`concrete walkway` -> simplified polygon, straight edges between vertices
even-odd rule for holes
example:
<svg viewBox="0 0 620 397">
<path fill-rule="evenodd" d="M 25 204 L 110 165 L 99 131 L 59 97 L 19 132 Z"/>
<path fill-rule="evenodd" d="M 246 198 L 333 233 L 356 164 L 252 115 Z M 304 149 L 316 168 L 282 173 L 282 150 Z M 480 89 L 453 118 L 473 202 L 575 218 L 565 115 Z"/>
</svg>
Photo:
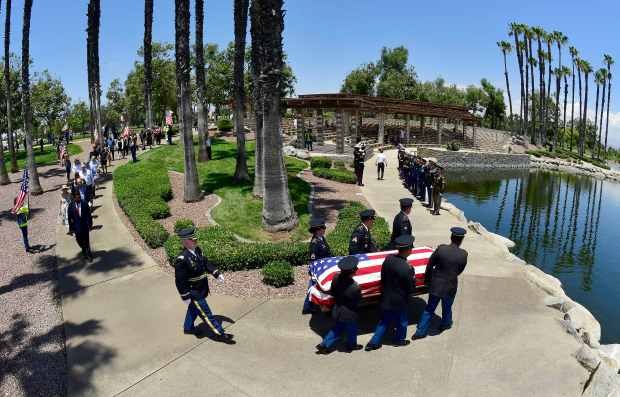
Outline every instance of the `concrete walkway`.
<svg viewBox="0 0 620 397">
<path fill-rule="evenodd" d="M 544 307 L 541 294 L 526 283 L 512 265 L 498 260 L 486 242 L 475 237 L 468 238 L 465 248 L 470 251 L 470 265 L 463 280 L 455 308 L 455 327 L 449 331 L 402 348 L 385 347 L 377 352 L 334 353 L 328 356 L 315 356 L 314 347 L 331 324 L 321 313 L 312 317 L 300 315 L 301 302 L 297 300 L 247 300 L 213 295 L 209 301 L 215 313 L 220 314 L 229 332 L 234 333 L 237 345 L 227 345 L 183 335 L 181 329 L 185 308 L 176 291 L 172 277 L 163 271 L 136 245 L 116 214 L 113 204 L 112 181 L 102 183 L 98 194 L 95 224 L 102 227 L 91 234 L 95 261 L 89 264 L 79 260 L 76 242 L 59 227 L 58 234 L 59 275 L 67 341 L 67 357 L 69 369 L 69 395 L 167 396 L 172 395 L 245 396 L 305 396 L 327 394 L 335 396 L 413 395 L 418 396 L 495 396 L 502 395 L 577 396 L 587 375 L 570 355 L 577 349 L 577 343 L 560 329 L 554 318 L 555 312 Z M 373 181 L 369 171 L 364 194 L 381 215 L 390 218 L 395 212 L 398 198 L 407 195 L 396 179 L 395 169 L 389 167 L 384 181 Z M 431 217 L 417 204 L 413 218 L 419 244 L 435 245 L 446 239 L 448 227 L 458 222 L 450 216 Z M 367 343 L 377 320 L 376 308 L 366 308 L 362 316 L 360 343 Z M 415 324 L 424 306 L 424 300 L 415 298 L 411 307 L 411 324 Z M 389 153 L 391 165 L 395 164 L 394 153 Z"/>
</svg>

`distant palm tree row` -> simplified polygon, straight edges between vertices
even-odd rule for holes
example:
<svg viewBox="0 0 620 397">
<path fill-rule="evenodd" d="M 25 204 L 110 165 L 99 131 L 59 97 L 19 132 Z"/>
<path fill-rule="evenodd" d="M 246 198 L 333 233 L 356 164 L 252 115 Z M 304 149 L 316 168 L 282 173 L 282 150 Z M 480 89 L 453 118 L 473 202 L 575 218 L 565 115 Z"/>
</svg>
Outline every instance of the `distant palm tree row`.
<svg viewBox="0 0 620 397">
<path fill-rule="evenodd" d="M 511 124 L 514 132 L 529 137 L 531 143 L 547 146 L 554 149 L 567 147 L 573 151 L 575 131 L 577 135 L 576 147 L 580 157 L 584 156 L 587 142 L 591 150 L 592 157 L 600 158 L 601 148 L 606 154 L 609 123 L 613 58 L 605 53 L 603 57 L 603 67 L 594 72 L 591 64 L 580 57 L 577 48 L 569 46 L 571 61 L 570 68 L 562 63 L 563 50 L 568 43 L 568 38 L 560 31 L 547 32 L 542 27 L 533 27 L 517 22 L 509 24 L 509 36 L 513 38 L 513 43 L 504 40 L 496 42 L 503 56 L 505 81 L 508 95 Z M 509 81 L 509 65 L 507 57 L 511 52 L 515 52 L 520 81 L 520 103 L 518 115 L 513 112 L 512 96 Z M 588 106 L 590 86 L 590 78 L 593 74 L 596 87 L 596 99 L 594 121 L 588 119 Z M 578 93 L 578 114 L 575 118 L 575 85 L 577 79 Z M 570 116 L 568 119 L 567 108 L 569 85 L 569 76 L 571 87 Z M 560 106 L 560 96 L 563 91 L 563 106 Z M 554 56 L 557 57 L 557 66 L 553 67 Z M 555 81 L 553 93 L 551 86 Z M 603 142 L 603 129 L 605 133 Z"/>
</svg>

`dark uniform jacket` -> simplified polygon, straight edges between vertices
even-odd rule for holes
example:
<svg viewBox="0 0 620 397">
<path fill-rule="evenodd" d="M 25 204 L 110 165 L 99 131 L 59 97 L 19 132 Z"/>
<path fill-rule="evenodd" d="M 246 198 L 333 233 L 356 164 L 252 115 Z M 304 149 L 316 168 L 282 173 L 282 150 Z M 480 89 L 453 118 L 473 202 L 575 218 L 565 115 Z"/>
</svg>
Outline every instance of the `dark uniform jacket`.
<svg viewBox="0 0 620 397">
<path fill-rule="evenodd" d="M 369 230 L 362 222 L 356 228 L 352 234 L 349 245 L 349 255 L 360 254 L 367 253 L 376 252 L 377 250 L 375 243 L 373 240 Z"/>
<path fill-rule="evenodd" d="M 332 316 L 336 321 L 347 322 L 357 321 L 358 317 L 357 311 L 358 305 L 362 297 L 361 290 L 358 284 L 350 277 L 341 277 L 341 274 L 337 274 L 333 279 L 329 293 L 335 298 L 335 304 L 332 312 Z"/>
<path fill-rule="evenodd" d="M 88 234 L 92 226 L 92 218 L 90 208 L 88 204 L 85 200 L 81 200 L 79 204 L 77 204 L 73 201 L 69 204 L 67 212 L 68 218 L 69 228 L 70 232 L 74 233 L 77 235 Z M 76 205 L 79 205 L 79 216 L 76 210 Z"/>
<path fill-rule="evenodd" d="M 313 236 L 310 242 L 309 250 L 310 254 L 310 261 L 331 257 L 332 256 L 330 248 L 325 238 L 326 237 L 321 237 Z"/>
<path fill-rule="evenodd" d="M 435 173 L 432 187 L 434 192 L 443 193 L 445 189 L 445 178 L 438 173 Z"/>
<path fill-rule="evenodd" d="M 402 235 L 412 235 L 412 227 L 409 218 L 405 213 L 401 211 L 395 217 L 393 221 L 393 225 L 391 239 L 391 243 L 394 244 L 395 239 Z"/>
<path fill-rule="evenodd" d="M 425 280 L 427 285 L 429 285 L 429 293 L 442 298 L 455 295 L 457 291 L 458 283 L 458 277 L 465 269 L 467 262 L 468 252 L 462 249 L 453 244 L 448 245 L 442 244 L 434 251 L 429 260 L 426 270 Z"/>
<path fill-rule="evenodd" d="M 361 149 L 358 149 L 354 151 L 354 164 L 355 168 L 364 168 L 365 162 L 364 164 L 365 158 L 365 150 Z"/>
<path fill-rule="evenodd" d="M 436 171 L 431 171 L 431 168 L 427 166 L 425 166 L 424 175 L 424 184 L 427 186 L 432 186 L 434 178 L 435 172 Z"/>
<path fill-rule="evenodd" d="M 194 256 L 187 248 L 177 258 L 175 262 L 175 281 L 177 289 L 182 299 L 200 299 L 205 297 L 209 294 L 208 274 L 212 274 L 216 279 L 219 275 L 219 270 L 203 256 L 200 247 L 196 247 Z"/>
<path fill-rule="evenodd" d="M 415 290 L 414 278 L 415 274 L 413 269 L 411 268 L 406 259 L 398 255 L 389 255 L 385 260 L 382 266 L 381 273 L 382 294 L 381 299 L 381 310 L 403 310 L 407 308 L 410 296 Z"/>
</svg>

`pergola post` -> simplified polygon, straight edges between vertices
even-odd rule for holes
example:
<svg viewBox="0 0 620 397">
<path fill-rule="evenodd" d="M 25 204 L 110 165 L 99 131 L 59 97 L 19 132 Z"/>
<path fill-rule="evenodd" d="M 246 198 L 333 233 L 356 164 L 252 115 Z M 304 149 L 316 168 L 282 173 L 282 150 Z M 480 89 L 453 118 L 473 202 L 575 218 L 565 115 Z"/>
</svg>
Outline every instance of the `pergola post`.
<svg viewBox="0 0 620 397">
<path fill-rule="evenodd" d="M 336 121 L 336 152 L 339 154 L 344 154 L 344 136 L 343 115 L 343 111 L 338 109 L 337 109 L 335 113 Z"/>
<path fill-rule="evenodd" d="M 425 118 L 424 116 L 420 116 L 420 125 L 421 133 L 424 134 L 425 126 Z"/>
<path fill-rule="evenodd" d="M 440 118 L 436 118 L 437 137 L 438 141 L 438 145 L 442 145 L 442 134 L 441 129 L 442 127 Z"/>
<path fill-rule="evenodd" d="M 408 145 L 410 140 L 411 122 L 411 118 L 409 114 L 407 114 L 406 117 L 406 122 L 405 137 L 405 141 Z"/>
<path fill-rule="evenodd" d="M 343 124 L 344 136 L 351 136 L 350 125 L 351 116 L 350 118 L 350 112 L 346 111 L 343 111 Z"/>
<path fill-rule="evenodd" d="M 464 121 L 462 121 L 462 130 L 463 142 L 465 142 L 465 135 L 466 129 L 466 125 Z"/>
<path fill-rule="evenodd" d="M 476 128 L 475 124 L 472 124 L 472 129 L 473 145 L 475 149 L 476 147 Z"/>
<path fill-rule="evenodd" d="M 359 136 L 358 131 L 358 112 L 356 111 L 350 119 L 350 123 L 351 123 L 350 127 L 351 139 L 352 143 L 355 143 L 358 136 Z"/>
<path fill-rule="evenodd" d="M 318 109 L 314 111 L 314 131 L 316 138 L 317 144 L 320 145 L 324 145 L 324 127 L 323 114 L 322 109 Z"/>
<path fill-rule="evenodd" d="M 297 148 L 299 148 L 303 149 L 304 147 L 304 116 L 302 112 L 301 111 L 296 114 L 296 121 L 297 125 L 296 127 L 297 139 L 296 144 Z"/>
<path fill-rule="evenodd" d="M 385 113 L 379 113 L 379 123 L 378 138 L 378 142 L 381 146 L 382 145 L 384 144 L 385 134 Z"/>
</svg>

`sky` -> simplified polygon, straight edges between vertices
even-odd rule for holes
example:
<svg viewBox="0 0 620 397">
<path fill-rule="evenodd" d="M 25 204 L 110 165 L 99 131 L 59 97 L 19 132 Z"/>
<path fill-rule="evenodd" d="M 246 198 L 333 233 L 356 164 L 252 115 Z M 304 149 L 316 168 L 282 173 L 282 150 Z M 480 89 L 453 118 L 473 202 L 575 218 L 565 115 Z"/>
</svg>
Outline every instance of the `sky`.
<svg viewBox="0 0 620 397">
<path fill-rule="evenodd" d="M 431 1 L 396 0 L 285 0 L 285 16 L 284 47 L 298 80 L 296 94 L 338 92 L 347 72 L 362 64 L 376 60 L 383 46 L 392 47 L 403 45 L 409 49 L 409 60 L 422 81 L 440 77 L 461 87 L 478 83 L 484 77 L 504 90 L 503 61 L 495 42 L 509 38 L 507 32 L 508 24 L 513 21 L 542 26 L 548 31 L 559 30 L 569 37 L 569 44 L 579 49 L 581 56 L 597 68 L 601 67 L 603 54 L 610 53 L 620 63 L 620 27 L 616 18 L 620 13 L 620 3 L 616 0 L 591 0 L 587 2 L 571 0 L 523 0 L 515 2 L 496 0 L 449 0 Z M 87 0 L 34 0 L 31 28 L 31 54 L 34 72 L 47 69 L 62 81 L 73 100 L 87 99 L 86 52 L 86 18 Z M 143 39 L 143 0 L 101 0 L 102 11 L 100 44 L 101 80 L 104 90 L 114 78 L 125 79 L 137 58 L 136 52 Z M 232 0 L 206 0 L 205 41 L 225 45 L 234 38 Z M 153 40 L 174 42 L 174 0 L 155 0 Z M 612 93 L 610 124 L 610 142 L 620 147 L 620 91 L 615 89 Z M 13 0 L 12 52 L 20 53 L 23 0 Z M 515 57 L 510 57 L 509 62 L 513 101 L 518 102 L 518 71 Z M 563 60 L 566 64 L 570 56 L 566 49 Z M 4 21 L 4 8 L 0 16 Z"/>
</svg>

